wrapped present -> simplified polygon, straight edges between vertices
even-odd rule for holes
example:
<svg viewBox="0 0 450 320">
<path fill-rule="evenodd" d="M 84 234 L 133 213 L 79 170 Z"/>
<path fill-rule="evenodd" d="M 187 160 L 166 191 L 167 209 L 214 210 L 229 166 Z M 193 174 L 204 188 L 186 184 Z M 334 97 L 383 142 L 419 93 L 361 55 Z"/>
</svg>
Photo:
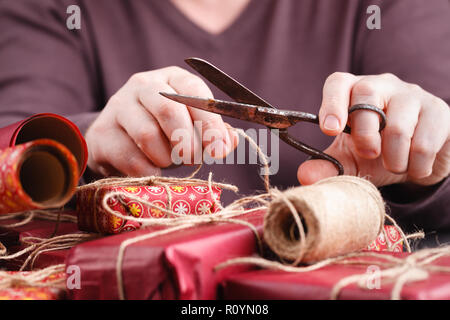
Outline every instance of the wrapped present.
<svg viewBox="0 0 450 320">
<path fill-rule="evenodd" d="M 157 207 L 170 210 L 178 214 L 195 215 L 203 215 L 217 212 L 219 209 L 216 202 L 220 201 L 221 189 L 215 186 L 211 187 L 212 195 L 207 185 L 172 185 L 165 187 L 161 185 L 141 186 L 108 186 L 84 188 L 77 193 L 77 201 L 78 221 L 80 230 L 110 234 L 115 234 L 124 231 L 131 231 L 140 228 L 141 223 L 136 221 L 126 220 L 120 217 L 114 215 L 104 209 L 102 205 L 103 197 L 107 194 L 113 192 L 118 192 L 122 193 L 121 198 L 116 197 L 109 199 L 108 204 L 111 209 L 123 215 L 127 215 L 139 218 L 161 218 L 166 217 L 166 213 Z M 154 207 L 144 205 L 139 199 L 152 203 Z M 167 191 L 169 191 L 171 196 L 170 207 L 168 202 Z"/>
<path fill-rule="evenodd" d="M 79 176 L 81 177 L 86 168 L 88 154 L 87 145 L 77 126 L 67 119 L 55 114 L 44 113 L 37 114 L 23 120 L 0 129 L 0 150 L 35 140 L 42 139 L 50 139 L 58 142 L 66 147 L 77 159 Z"/>
<path fill-rule="evenodd" d="M 42 275 L 46 270 L 42 270 L 34 272 L 14 272 L 10 271 L 4 272 L 0 272 L 0 300 L 60 300 L 65 298 L 66 294 L 65 284 L 66 280 L 66 273 L 63 271 L 58 271 L 63 266 L 55 266 L 48 268 L 56 271 L 47 275 Z M 34 277 L 34 279 L 29 278 Z"/>
<path fill-rule="evenodd" d="M 210 223 L 193 226 L 163 234 L 169 228 L 165 227 L 149 227 L 132 232 L 127 232 L 84 243 L 72 248 L 66 260 L 66 266 L 75 265 L 80 268 L 81 278 L 80 289 L 69 290 L 68 294 L 70 299 L 215 299 L 217 286 L 227 274 L 250 269 L 249 266 L 238 266 L 215 272 L 214 267 L 218 264 L 231 258 L 251 255 L 258 252 L 257 240 L 254 231 L 261 233 L 264 211 L 257 211 L 239 217 L 240 221 L 254 225 L 255 230 L 246 225 L 235 223 Z M 158 231 L 158 236 L 148 237 Z"/>
<path fill-rule="evenodd" d="M 382 300 L 393 299 L 416 300 L 429 300 L 450 299 L 450 247 L 414 253 L 399 253 L 377 252 L 376 256 L 364 257 L 364 256 L 347 259 L 347 262 L 353 260 L 353 263 L 331 264 L 313 270 L 301 272 L 294 272 L 267 270 L 258 270 L 228 275 L 221 286 L 223 298 L 227 300 L 255 299 L 260 300 L 325 300 L 329 299 L 358 300 Z"/>
<path fill-rule="evenodd" d="M 78 166 L 76 160 L 70 151 L 61 144 L 53 140 L 45 139 L 39 139 L 12 147 L 0 151 L 0 213 L 10 213 L 36 209 L 55 208 L 63 206 L 67 202 L 68 202 L 75 192 L 79 175 Z"/>
<path fill-rule="evenodd" d="M 46 213 L 43 217 L 39 215 L 39 212 L 33 213 L 32 212 L 20 214 L 7 219 L 0 219 L 0 240 L 7 248 L 7 255 L 13 255 L 29 246 L 21 241 L 30 237 L 42 239 L 48 239 L 51 237 L 56 237 L 69 234 L 75 234 L 79 232 L 76 221 L 76 212 L 72 211 L 65 211 L 60 218 L 60 222 L 55 222 L 58 218 L 56 212 L 51 213 L 51 220 L 49 217 L 50 213 Z M 63 249 L 61 250 L 45 250 L 36 255 L 35 259 L 30 260 L 25 269 L 39 269 L 58 264 L 63 264 L 70 249 Z M 13 259 L 2 259 L 0 256 L 0 267 L 9 270 L 19 270 L 33 251 L 31 251 Z M 35 215 L 35 218 L 27 222 L 26 221 L 31 214 Z"/>
</svg>

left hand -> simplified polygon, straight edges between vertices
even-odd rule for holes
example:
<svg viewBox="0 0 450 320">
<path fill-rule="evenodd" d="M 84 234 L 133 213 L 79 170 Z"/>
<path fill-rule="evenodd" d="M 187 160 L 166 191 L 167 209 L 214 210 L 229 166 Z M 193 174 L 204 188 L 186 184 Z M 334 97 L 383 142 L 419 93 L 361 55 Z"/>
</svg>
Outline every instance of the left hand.
<svg viewBox="0 0 450 320">
<path fill-rule="evenodd" d="M 341 162 L 345 170 L 344 174 L 367 177 L 377 186 L 408 182 L 424 186 L 433 185 L 448 177 L 450 169 L 450 110 L 448 105 L 441 99 L 427 92 L 417 85 L 404 82 L 392 74 L 357 76 L 347 73 L 334 73 L 327 78 L 323 88 L 323 99 L 319 114 L 320 128 L 325 134 L 336 137 L 333 143 L 324 151 Z M 311 184 L 323 178 L 337 175 L 337 170 L 333 164 L 324 160 L 310 160 L 302 164 L 298 170 L 298 179 L 302 185 Z M 356 111 L 350 115 L 351 136 L 342 132 L 348 120 L 348 108 L 356 104 L 371 104 L 384 110 L 387 119 L 385 129 L 379 134 L 379 117 L 375 112 L 363 110 Z"/>
</svg>

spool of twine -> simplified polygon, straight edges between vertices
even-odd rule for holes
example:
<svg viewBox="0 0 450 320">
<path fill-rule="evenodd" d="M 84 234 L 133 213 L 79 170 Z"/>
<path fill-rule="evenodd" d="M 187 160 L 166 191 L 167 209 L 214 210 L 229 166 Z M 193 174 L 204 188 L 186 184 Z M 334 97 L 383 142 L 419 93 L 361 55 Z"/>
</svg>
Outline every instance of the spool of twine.
<svg viewBox="0 0 450 320">
<path fill-rule="evenodd" d="M 284 192 L 277 191 L 278 195 L 273 198 L 264 220 L 264 238 L 269 247 L 281 258 L 290 261 L 294 261 L 293 264 L 304 263 L 311 263 L 363 249 L 374 240 L 383 228 L 386 213 L 383 200 L 377 188 L 367 180 L 351 176 L 339 176 L 326 179 L 310 186 L 291 188 Z"/>
</svg>

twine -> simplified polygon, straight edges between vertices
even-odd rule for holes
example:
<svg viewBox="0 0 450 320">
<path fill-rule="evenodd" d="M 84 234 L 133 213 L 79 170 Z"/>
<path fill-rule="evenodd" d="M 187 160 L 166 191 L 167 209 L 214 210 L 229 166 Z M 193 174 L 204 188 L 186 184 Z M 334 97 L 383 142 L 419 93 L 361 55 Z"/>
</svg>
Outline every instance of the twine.
<svg viewBox="0 0 450 320">
<path fill-rule="evenodd" d="M 22 218 L 24 219 L 16 223 L 8 224 L 1 224 L 0 226 L 6 228 L 13 228 L 25 225 L 29 223 L 35 219 L 38 219 L 52 221 L 68 222 L 77 223 L 77 217 L 73 215 L 61 213 L 61 211 L 47 210 L 30 210 L 32 211 L 27 211 L 15 213 L 4 214 L 0 215 L 0 221 L 5 220 Z"/>
<path fill-rule="evenodd" d="M 162 226 L 167 228 L 127 239 L 120 244 L 116 264 L 116 277 L 119 299 L 125 299 L 126 295 L 124 287 L 122 270 L 125 251 L 129 245 L 156 237 L 203 224 L 218 223 L 234 223 L 244 225 L 250 228 L 255 236 L 261 254 L 262 244 L 255 226 L 237 218 L 243 214 L 267 208 L 274 200 L 279 199 L 289 208 L 300 234 L 300 252 L 291 267 L 301 262 L 306 240 L 306 231 L 295 207 L 283 193 L 274 188 L 270 188 L 268 175 L 269 171 L 267 158 L 254 141 L 241 130 L 235 130 L 245 138 L 258 153 L 265 169 L 263 174 L 266 193 L 242 198 L 225 207 L 216 202 L 221 211 L 212 215 L 199 216 L 179 214 L 171 210 L 159 207 L 141 198 L 119 191 L 110 192 L 104 195 L 101 204 L 105 211 L 119 218 L 141 223 L 142 227 L 157 226 Z M 132 178 L 112 178 L 95 182 L 93 184 L 81 187 L 81 189 L 93 187 L 115 186 L 120 185 L 161 184 L 166 188 L 170 204 L 170 193 L 167 188 L 169 184 L 191 183 L 192 184 L 205 183 L 205 180 L 194 179 L 192 174 L 189 178 L 170 178 L 158 177 Z M 125 196 L 146 206 L 160 210 L 166 214 L 166 218 L 141 218 L 125 215 L 112 209 L 108 204 L 109 199 L 120 199 Z M 238 261 L 247 263 L 257 261 L 261 264 L 270 265 L 274 262 L 259 258 L 255 260 L 251 257 L 229 260 L 225 265 L 230 265 Z M 215 186 L 220 185 L 223 189 L 238 190 L 234 186 L 214 183 Z M 380 231 L 384 232 L 383 224 L 386 214 L 382 209 Z M 212 195 L 212 174 L 210 173 L 207 183 L 210 192 Z M 383 207 L 384 203 L 377 196 L 371 195 L 378 201 L 377 205 Z M 402 240 L 407 244 L 407 238 L 402 231 Z M 364 181 L 357 185 L 366 184 L 374 188 L 369 182 Z M 385 233 L 390 250 L 395 246 L 389 242 Z M 395 221 L 389 217 L 388 219 L 396 225 Z M 326 262 L 318 262 L 322 265 Z"/>
<path fill-rule="evenodd" d="M 405 258 L 401 258 L 379 252 L 356 252 L 324 260 L 311 265 L 302 267 L 283 264 L 279 262 L 257 257 L 244 257 L 229 260 L 216 266 L 214 270 L 219 270 L 233 265 L 242 264 L 251 264 L 262 268 L 293 273 L 303 273 L 317 270 L 332 265 L 348 265 L 369 266 L 374 264 L 385 268 L 379 272 L 380 279 L 386 283 L 393 283 L 389 298 L 395 300 L 401 299 L 401 292 L 406 284 L 415 282 L 427 279 L 431 273 L 439 272 L 442 273 L 450 273 L 450 267 L 445 266 L 433 265 L 431 263 L 444 256 L 450 256 L 450 245 L 441 247 L 428 249 L 423 249 L 410 254 Z M 367 272 L 363 274 L 357 274 L 345 277 L 336 283 L 333 287 L 330 294 L 330 299 L 333 300 L 337 299 L 342 289 L 351 284 L 356 284 L 363 289 L 367 289 L 367 282 L 373 278 L 373 274 Z M 376 258 L 376 261 L 365 259 L 354 259 L 357 258 Z"/>
<path fill-rule="evenodd" d="M 61 277 L 53 279 L 51 277 L 60 273 L 65 272 L 65 264 L 59 264 L 57 265 L 51 266 L 40 270 L 31 272 L 27 272 L 13 273 L 5 271 L 0 271 L 0 290 L 4 289 L 20 287 L 47 287 L 61 289 L 66 289 L 66 281 L 65 277 Z"/>
<path fill-rule="evenodd" d="M 271 268 L 279 268 L 279 270 L 296 270 L 296 272 L 303 272 L 337 262 L 351 255 L 347 255 L 322 261 L 310 266 L 301 268 L 301 271 L 295 265 L 300 263 L 306 238 L 306 231 L 295 207 L 287 197 L 279 190 L 270 188 L 269 177 L 269 170 L 267 158 L 256 143 L 241 129 L 237 129 L 238 134 L 244 137 L 258 153 L 263 163 L 264 169 L 263 179 L 266 193 L 241 198 L 224 208 L 213 195 L 212 186 L 237 192 L 237 187 L 227 184 L 212 182 L 212 174 L 210 173 L 207 181 L 193 178 L 200 169 L 201 165 L 188 177 L 184 178 L 166 177 L 153 176 L 140 178 L 106 178 L 77 188 L 78 192 L 91 188 L 96 188 L 96 193 L 101 187 L 115 186 L 152 185 L 156 184 L 161 185 L 166 189 L 169 209 L 172 200 L 169 186 L 182 183 L 193 185 L 206 183 L 215 203 L 221 211 L 212 215 L 195 216 L 191 215 L 184 215 L 157 206 L 145 200 L 123 192 L 115 191 L 105 194 L 101 202 L 103 209 L 116 217 L 141 223 L 143 227 L 156 226 L 162 226 L 167 228 L 127 239 L 120 244 L 116 264 L 116 276 L 119 299 L 126 299 L 124 287 L 122 270 L 125 251 L 129 245 L 159 236 L 203 224 L 220 223 L 232 223 L 244 225 L 250 228 L 254 234 L 261 254 L 262 252 L 262 243 L 255 226 L 247 221 L 236 219 L 241 215 L 267 208 L 274 199 L 280 199 L 290 210 L 300 235 L 300 253 L 291 266 L 259 258 L 247 257 L 232 259 L 218 266 L 216 270 L 233 264 L 250 263 Z M 30 246 L 13 255 L 0 257 L 0 259 L 11 259 L 31 251 L 31 253 L 22 265 L 21 270 L 29 263 L 33 264 L 38 255 L 43 252 L 68 248 L 82 242 L 94 239 L 101 235 L 85 234 L 71 234 L 47 239 L 29 237 L 22 240 Z M 123 201 L 125 196 L 142 204 L 159 210 L 166 213 L 167 217 L 163 218 L 141 218 L 125 215 L 110 208 L 107 201 L 113 198 Z M 403 284 L 409 281 L 410 277 L 398 277 L 398 281 Z M 409 252 L 408 238 L 401 232 L 402 238 Z M 396 225 L 395 221 L 386 214 L 386 218 Z M 384 235 L 390 247 L 393 247 L 385 233 Z M 294 229 L 290 228 L 292 238 Z M 346 280 L 347 284 L 354 280 Z"/>
<path fill-rule="evenodd" d="M 0 260 L 11 260 L 22 256 L 27 253 L 30 253 L 20 267 L 19 271 L 23 271 L 30 263 L 32 269 L 35 261 L 40 254 L 44 252 L 53 251 L 71 248 L 72 247 L 83 242 L 95 239 L 101 236 L 98 234 L 93 234 L 79 233 L 77 234 L 69 234 L 53 237 L 48 239 L 35 237 L 25 237 L 21 239 L 21 243 L 27 245 L 27 247 L 15 253 L 8 255 L 0 256 Z"/>
</svg>

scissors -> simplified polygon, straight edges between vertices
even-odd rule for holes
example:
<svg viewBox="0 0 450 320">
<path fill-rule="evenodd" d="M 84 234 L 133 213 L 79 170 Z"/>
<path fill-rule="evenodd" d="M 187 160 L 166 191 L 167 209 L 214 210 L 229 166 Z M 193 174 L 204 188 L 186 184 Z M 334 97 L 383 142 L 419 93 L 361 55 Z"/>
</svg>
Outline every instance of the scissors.
<svg viewBox="0 0 450 320">
<path fill-rule="evenodd" d="M 317 115 L 304 112 L 285 110 L 279 110 L 241 84 L 236 80 L 210 63 L 200 58 L 189 58 L 184 61 L 215 86 L 234 100 L 235 102 L 169 93 L 160 92 L 160 94 L 167 98 L 185 105 L 218 114 L 263 125 L 271 130 L 278 129 L 278 134 L 279 138 L 296 149 L 309 155 L 313 159 L 321 159 L 326 160 L 334 164 L 338 170 L 339 175 L 344 174 L 344 169 L 341 163 L 333 157 L 298 140 L 289 134 L 287 129 L 302 121 L 319 124 L 319 119 Z M 384 111 L 375 106 L 367 104 L 358 104 L 349 108 L 348 114 L 358 110 L 367 110 L 375 112 L 380 116 L 380 131 L 383 130 L 386 124 L 386 117 Z M 343 132 L 350 134 L 351 129 L 347 124 Z"/>
</svg>

